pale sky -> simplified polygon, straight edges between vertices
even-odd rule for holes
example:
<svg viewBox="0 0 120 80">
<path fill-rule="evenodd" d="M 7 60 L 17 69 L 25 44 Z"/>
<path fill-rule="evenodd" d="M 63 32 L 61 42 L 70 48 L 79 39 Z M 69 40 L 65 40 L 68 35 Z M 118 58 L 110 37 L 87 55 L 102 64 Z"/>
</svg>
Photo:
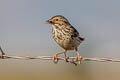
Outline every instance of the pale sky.
<svg viewBox="0 0 120 80">
<path fill-rule="evenodd" d="M 83 52 L 81 53 L 87 53 L 81 55 L 86 55 L 92 53 L 91 55 L 94 56 L 103 56 L 108 54 L 108 53 L 112 55 L 112 52 L 117 51 L 115 52 L 120 51 L 119 49 L 120 45 L 119 40 L 120 42 L 120 35 L 119 37 L 120 31 L 120 8 L 120 4 L 119 6 L 120 1 L 114 0 L 83 0 L 75 0 L 77 1 L 71 0 L 72 1 L 64 0 L 27 0 L 0 0 L 0 45 L 6 49 L 6 52 L 9 52 L 10 54 L 29 55 L 46 55 L 50 53 L 50 55 L 56 52 L 62 51 L 62 50 L 55 42 L 52 38 L 51 31 L 51 26 L 47 24 L 45 24 L 45 21 L 53 16 L 60 14 L 61 15 L 65 16 L 71 23 L 80 33 L 80 34 L 86 38 L 86 39 L 81 45 L 78 50 Z M 116 56 L 119 55 L 116 52 Z M 109 52 L 105 54 L 104 53 L 104 52 Z M 102 54 L 97 54 L 100 52 Z M 46 54 L 41 54 L 44 53 Z M 93 54 L 96 53 L 95 55 Z"/>
</svg>

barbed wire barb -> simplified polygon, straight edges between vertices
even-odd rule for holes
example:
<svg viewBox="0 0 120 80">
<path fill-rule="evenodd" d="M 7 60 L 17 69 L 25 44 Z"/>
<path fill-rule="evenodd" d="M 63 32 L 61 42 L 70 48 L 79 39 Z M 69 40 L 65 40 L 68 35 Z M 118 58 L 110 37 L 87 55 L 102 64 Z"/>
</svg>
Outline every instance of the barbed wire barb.
<svg viewBox="0 0 120 80">
<path fill-rule="evenodd" d="M 3 59 L 5 54 L 0 45 L 0 50 L 2 54 L 1 54 L 0 58 L 2 58 Z"/>
<path fill-rule="evenodd" d="M 14 56 L 6 55 L 4 51 L 3 51 L 1 47 L 0 46 L 0 50 L 2 54 L 1 53 L 0 59 L 28 59 L 26 60 L 30 59 L 34 59 L 47 60 L 53 60 L 53 56 Z M 82 61 L 91 61 L 104 62 L 120 62 L 120 58 L 89 58 L 83 57 Z M 69 57 L 68 56 L 67 61 L 75 65 L 77 65 L 76 61 L 77 63 L 77 61 L 76 57 Z M 58 60 L 64 60 L 64 57 L 58 57 Z"/>
</svg>

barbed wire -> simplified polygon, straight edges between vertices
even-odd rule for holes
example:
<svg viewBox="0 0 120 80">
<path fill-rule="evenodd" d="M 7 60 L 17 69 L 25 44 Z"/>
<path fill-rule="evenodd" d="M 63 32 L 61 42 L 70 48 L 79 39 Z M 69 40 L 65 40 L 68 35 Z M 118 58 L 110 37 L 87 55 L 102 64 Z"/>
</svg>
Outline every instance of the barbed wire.
<svg viewBox="0 0 120 80">
<path fill-rule="evenodd" d="M 1 53 L 0 59 L 26 59 L 24 60 L 28 59 L 26 60 L 30 59 L 34 59 L 45 60 L 53 60 L 53 56 L 15 56 L 5 55 L 5 54 L 1 47 L 0 46 L 0 50 L 2 54 Z M 82 61 L 91 61 L 104 62 L 120 62 L 120 58 L 97 58 L 99 57 L 93 58 L 89 58 L 83 57 Z M 67 61 L 76 65 L 78 64 L 76 63 L 77 61 L 76 57 L 67 57 Z M 64 58 L 62 57 L 58 57 L 58 60 L 64 60 Z"/>
</svg>

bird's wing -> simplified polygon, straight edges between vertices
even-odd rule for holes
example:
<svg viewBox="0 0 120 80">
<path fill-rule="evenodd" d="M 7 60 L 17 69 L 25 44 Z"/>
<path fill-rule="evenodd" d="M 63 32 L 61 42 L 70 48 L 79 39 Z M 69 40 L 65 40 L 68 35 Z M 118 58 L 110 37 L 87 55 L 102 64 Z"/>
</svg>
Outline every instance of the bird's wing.
<svg viewBox="0 0 120 80">
<path fill-rule="evenodd" d="M 79 37 L 79 33 L 75 28 L 71 26 L 71 30 L 72 28 L 71 33 L 71 37 Z"/>
</svg>

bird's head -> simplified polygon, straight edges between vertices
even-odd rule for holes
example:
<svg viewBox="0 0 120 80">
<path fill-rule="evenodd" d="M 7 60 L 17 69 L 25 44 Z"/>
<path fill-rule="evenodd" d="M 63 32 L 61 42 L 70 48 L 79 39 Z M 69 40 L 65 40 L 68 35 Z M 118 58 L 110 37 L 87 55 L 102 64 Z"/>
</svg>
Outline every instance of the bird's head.
<svg viewBox="0 0 120 80">
<path fill-rule="evenodd" d="M 64 16 L 60 15 L 55 15 L 57 16 L 54 16 L 50 19 L 45 22 L 48 24 L 54 25 L 57 24 L 61 24 L 59 25 L 65 24 L 69 24 L 69 22 Z"/>
</svg>

